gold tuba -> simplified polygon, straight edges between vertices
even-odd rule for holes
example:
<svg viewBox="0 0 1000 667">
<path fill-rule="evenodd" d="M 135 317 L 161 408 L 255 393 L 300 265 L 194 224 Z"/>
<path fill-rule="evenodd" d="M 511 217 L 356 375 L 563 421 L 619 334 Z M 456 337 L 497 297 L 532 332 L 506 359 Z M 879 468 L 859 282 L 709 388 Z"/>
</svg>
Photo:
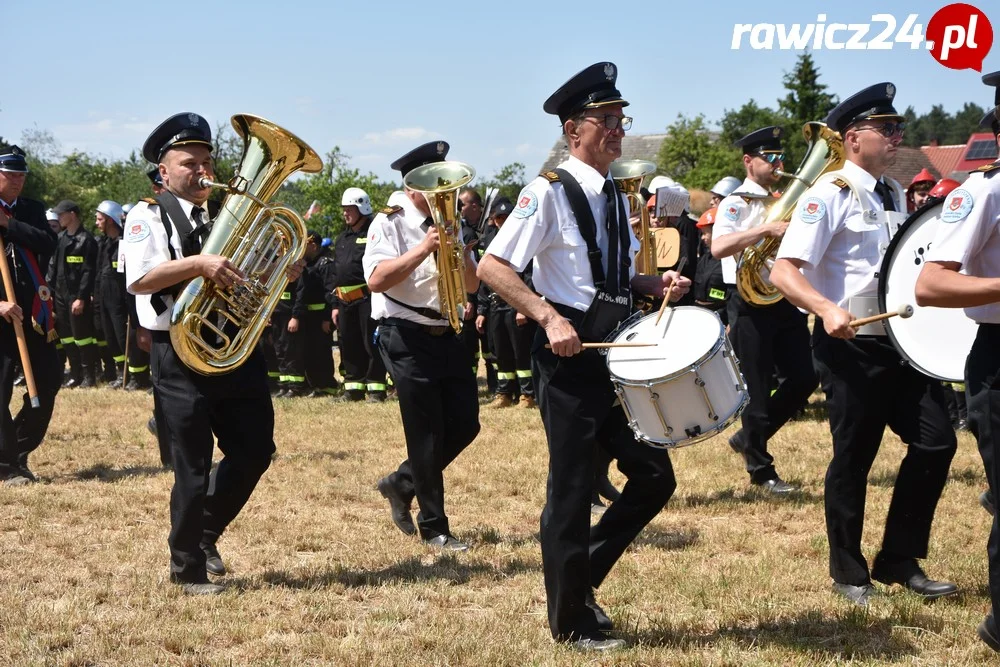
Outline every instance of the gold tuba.
<svg viewBox="0 0 1000 667">
<path fill-rule="evenodd" d="M 260 337 L 278 300 L 288 283 L 286 269 L 304 255 L 307 232 L 303 220 L 294 210 L 266 203 L 287 178 L 297 170 L 315 174 L 323 167 L 320 157 L 296 136 L 265 119 L 247 114 L 232 116 L 232 125 L 244 142 L 244 150 L 235 176 L 225 185 L 202 177 L 200 185 L 222 188 L 228 192 L 201 252 L 225 256 L 244 274 L 246 282 L 224 289 L 201 277 L 190 280 L 177 297 L 171 316 L 170 337 L 177 355 L 186 366 L 203 375 L 215 375 L 233 370 L 246 361 Z"/>
<path fill-rule="evenodd" d="M 475 169 L 465 163 L 454 161 L 445 161 L 423 165 L 412 170 L 402 179 L 405 188 L 422 193 L 427 202 L 441 243 L 436 254 L 440 310 L 456 333 L 462 332 L 465 304 L 468 298 L 465 285 L 464 245 L 457 205 L 458 190 L 473 180 L 476 174 Z"/>
<path fill-rule="evenodd" d="M 779 176 L 792 178 L 791 182 L 780 198 L 768 204 L 768 212 L 763 224 L 789 220 L 799 200 L 822 174 L 841 168 L 845 161 L 842 136 L 822 123 L 814 121 L 804 124 L 802 132 L 809 145 L 798 171 L 792 174 L 779 170 L 775 171 Z M 740 295 L 746 302 L 756 306 L 769 306 L 785 298 L 770 281 L 770 272 L 781 242 L 781 238 L 767 237 L 746 248 L 737 264 L 736 285 Z"/>
<path fill-rule="evenodd" d="M 632 212 L 638 209 L 640 216 L 640 228 L 637 233 L 640 243 L 640 249 L 636 258 L 636 273 L 644 275 L 654 275 L 658 273 L 655 238 L 650 226 L 650 216 L 644 199 L 640 193 L 644 178 L 656 170 L 656 165 L 652 162 L 640 160 L 619 160 L 611 164 L 610 168 L 611 176 L 617 183 L 619 188 L 627 197 Z"/>
</svg>

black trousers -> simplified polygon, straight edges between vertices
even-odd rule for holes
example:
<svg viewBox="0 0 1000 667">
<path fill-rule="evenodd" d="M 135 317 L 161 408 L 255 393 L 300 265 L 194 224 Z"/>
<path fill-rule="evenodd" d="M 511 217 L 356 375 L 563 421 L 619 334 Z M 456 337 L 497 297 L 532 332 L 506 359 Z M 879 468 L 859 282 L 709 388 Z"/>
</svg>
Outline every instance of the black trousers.
<svg viewBox="0 0 1000 667">
<path fill-rule="evenodd" d="M 132 319 L 132 325 L 128 329 L 127 367 L 129 375 L 148 373 L 150 369 L 150 354 L 139 347 L 137 341 L 137 329 L 136 320 Z"/>
<path fill-rule="evenodd" d="M 263 356 L 258 348 L 242 366 L 229 373 L 210 377 L 199 375 L 182 364 L 174 353 L 167 332 L 154 332 L 151 356 L 154 386 L 169 428 L 175 481 L 171 494 L 170 566 L 172 578 L 182 582 L 206 582 L 205 557 L 200 545 L 215 542 L 244 506 L 275 452 L 273 407 L 267 384 Z M 213 472 L 212 455 L 216 437 L 223 457 Z"/>
<path fill-rule="evenodd" d="M 785 299 L 769 307 L 756 307 L 746 303 L 735 289 L 731 289 L 727 304 L 729 310 L 730 338 L 738 358 L 747 386 L 749 401 L 741 416 L 746 467 L 752 482 L 761 483 L 777 477 L 773 458 L 767 447 L 768 440 L 805 405 L 818 383 L 813 369 L 807 318 Z M 773 380 L 776 368 L 781 381 L 772 393 Z"/>
<path fill-rule="evenodd" d="M 100 291 L 101 317 L 105 340 L 110 354 L 116 364 L 124 363 L 125 359 L 126 337 L 126 325 L 128 317 L 128 309 L 126 297 L 121 288 L 120 284 L 107 280 L 102 282 Z"/>
<path fill-rule="evenodd" d="M 43 439 L 49 425 L 57 393 L 61 385 L 63 372 L 54 342 L 47 342 L 44 336 L 34 331 L 28 316 L 24 323 L 24 332 L 40 405 L 36 408 L 31 408 L 28 395 L 25 390 L 22 406 L 13 419 L 9 408 L 13 394 L 13 381 L 21 364 L 15 335 L 11 324 L 0 321 L 0 479 L 16 474 L 19 467 L 26 467 L 28 455 L 38 447 Z"/>
<path fill-rule="evenodd" d="M 344 391 L 366 391 L 370 393 L 384 393 L 386 389 L 386 369 L 380 353 L 374 344 L 374 333 L 377 323 L 371 319 L 371 300 L 369 296 L 350 303 L 340 305 L 338 319 L 339 344 L 341 355 L 341 367 L 344 377 Z"/>
<path fill-rule="evenodd" d="M 475 438 L 480 429 L 477 384 L 468 364 L 461 338 L 449 332 L 436 337 L 415 325 L 387 323 L 383 320 L 378 331 L 378 348 L 385 364 L 393 378 L 397 393 L 406 441 L 407 458 L 391 476 L 391 480 L 401 492 L 408 496 L 415 494 L 420 510 L 416 520 L 423 540 L 451 532 L 445 512 L 443 471 Z"/>
<path fill-rule="evenodd" d="M 515 397 L 519 395 L 534 397 L 534 387 L 531 368 L 531 349 L 537 323 L 530 319 L 524 324 L 519 326 L 516 322 L 516 310 L 506 306 L 502 308 L 491 307 L 487 319 L 490 340 L 497 368 L 497 393 Z"/>
<path fill-rule="evenodd" d="M 898 472 L 885 525 L 881 552 L 900 558 L 926 558 L 931 525 L 957 443 L 945 409 L 941 384 L 905 364 L 887 337 L 858 337 L 849 342 L 828 336 L 818 318 L 813 332 L 814 354 L 823 378 L 833 441 L 833 455 L 825 479 L 825 509 L 830 552 L 830 573 L 835 582 L 858 585 L 869 582 L 869 570 L 861 549 L 868 474 L 877 454 L 887 425 L 908 446 Z"/>
<path fill-rule="evenodd" d="M 85 299 L 82 313 L 78 315 L 72 315 L 72 301 L 60 296 L 57 291 L 55 301 L 56 329 L 70 363 L 71 373 L 75 379 L 82 380 L 84 370 L 89 373 L 96 370 L 97 355 L 92 304 Z"/>
<path fill-rule="evenodd" d="M 288 331 L 287 326 L 291 316 L 290 310 L 285 312 L 275 312 L 272 316 L 272 326 L 275 339 L 275 352 L 278 359 L 279 379 L 283 384 L 305 386 L 305 350 L 302 333 L 302 322 L 298 331 L 294 333 Z"/>
<path fill-rule="evenodd" d="M 622 408 L 614 406 L 615 397 L 604 358 L 592 349 L 570 358 L 557 357 L 543 346 L 547 341 L 544 330 L 539 327 L 533 347 L 533 370 L 549 451 L 549 466 L 545 506 L 541 516 L 542 555 L 550 631 L 557 640 L 569 640 L 598 630 L 594 612 L 585 605 L 585 597 L 591 587 L 598 587 L 630 543 L 667 502 L 677 486 L 667 451 L 638 443 L 627 426 Z M 591 528 L 591 500 L 595 471 L 595 451 L 601 446 L 618 462 L 618 469 L 628 477 L 619 499 L 610 505 L 597 524 Z"/>
<path fill-rule="evenodd" d="M 325 316 L 329 315 L 323 311 L 317 310 L 309 310 L 300 322 L 301 343 L 304 350 L 303 366 L 308 385 L 314 389 L 329 393 L 333 392 L 337 384 L 334 375 L 332 348 L 332 332 L 324 332 L 322 326 Z"/>
<path fill-rule="evenodd" d="M 998 465 L 998 450 L 1000 446 L 1000 324 L 981 324 L 967 361 L 965 372 L 969 427 L 977 439 L 990 490 L 995 499 L 1000 492 L 1000 469 Z M 987 545 L 988 563 L 988 584 L 994 617 L 1000 618 L 1000 522 L 994 515 Z"/>
</svg>

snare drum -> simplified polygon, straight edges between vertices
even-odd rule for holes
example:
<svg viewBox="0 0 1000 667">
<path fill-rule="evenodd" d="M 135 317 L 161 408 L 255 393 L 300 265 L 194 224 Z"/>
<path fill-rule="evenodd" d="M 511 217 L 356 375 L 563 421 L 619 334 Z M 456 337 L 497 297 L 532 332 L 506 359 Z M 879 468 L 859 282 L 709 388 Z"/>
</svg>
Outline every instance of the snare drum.
<svg viewBox="0 0 1000 667">
<path fill-rule="evenodd" d="M 607 362 L 613 384 L 637 440 L 655 447 L 670 448 L 691 445 L 721 432 L 739 417 L 748 400 L 748 393 L 736 358 L 720 318 L 713 311 L 693 306 L 684 306 L 667 310 L 657 326 L 657 313 L 635 315 L 624 323 L 608 338 L 609 342 L 655 343 L 656 347 L 621 347 L 608 349 Z"/>
</svg>

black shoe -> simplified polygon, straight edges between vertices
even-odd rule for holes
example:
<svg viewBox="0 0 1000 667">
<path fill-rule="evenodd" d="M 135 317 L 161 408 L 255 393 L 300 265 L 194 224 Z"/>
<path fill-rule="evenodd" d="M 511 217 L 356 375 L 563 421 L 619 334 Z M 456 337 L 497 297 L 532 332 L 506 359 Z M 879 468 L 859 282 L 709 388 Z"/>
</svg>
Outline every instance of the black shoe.
<svg viewBox="0 0 1000 667">
<path fill-rule="evenodd" d="M 382 403 L 386 401 L 386 394 L 383 392 L 369 392 L 366 398 L 366 402 L 371 403 Z"/>
<path fill-rule="evenodd" d="M 75 378 L 71 378 L 63 382 L 62 388 L 71 389 L 77 388 L 82 384 L 82 380 Z"/>
<path fill-rule="evenodd" d="M 988 490 L 980 494 L 979 499 L 980 504 L 991 516 L 995 516 L 996 511 L 992 493 Z"/>
<path fill-rule="evenodd" d="M 981 640 L 989 646 L 993 651 L 1000 652 L 1000 637 L 994 617 L 991 612 L 980 624 L 977 628 L 977 633 Z"/>
<path fill-rule="evenodd" d="M 592 587 L 585 596 L 585 605 L 593 611 L 598 625 L 598 629 L 604 632 L 610 632 L 613 628 L 612 622 L 603 609 L 596 601 L 593 589 Z"/>
<path fill-rule="evenodd" d="M 307 392 L 306 387 L 300 384 L 294 384 L 296 385 L 289 386 L 283 396 L 285 398 L 292 398 L 305 396 Z"/>
<path fill-rule="evenodd" d="M 832 587 L 833 592 L 843 597 L 856 605 L 864 607 L 868 605 L 872 596 L 877 595 L 874 586 L 870 583 L 859 586 L 834 582 Z"/>
<path fill-rule="evenodd" d="M 960 431 L 965 431 L 969 430 L 967 420 L 963 419 L 959 419 L 955 425 L 953 430 Z"/>
<path fill-rule="evenodd" d="M 412 498 L 407 500 L 395 487 L 387 475 L 377 483 L 377 488 L 381 495 L 388 500 L 390 504 L 391 516 L 393 522 L 405 535 L 413 535 L 417 532 L 411 516 L 410 509 Z"/>
<path fill-rule="evenodd" d="M 925 574 L 914 559 L 908 559 L 893 563 L 880 562 L 880 558 L 876 557 L 875 563 L 872 569 L 872 578 L 877 581 L 888 586 L 898 584 L 921 596 L 926 600 L 932 600 L 957 594 L 959 588 L 951 582 L 931 580 Z"/>
<path fill-rule="evenodd" d="M 93 388 L 97 387 L 97 382 L 95 376 L 89 375 L 83 379 L 83 381 L 79 384 L 79 388 Z"/>
<path fill-rule="evenodd" d="M 115 379 L 108 383 L 108 388 L 113 389 L 118 389 L 122 388 L 122 383 L 121 379 L 116 377 Z"/>
<path fill-rule="evenodd" d="M 744 433 L 742 429 L 739 429 L 734 435 L 729 438 L 728 443 L 732 450 L 737 453 L 742 455 L 745 451 L 747 446 L 744 437 Z"/>
<path fill-rule="evenodd" d="M 582 651 L 595 651 L 600 652 L 624 649 L 628 645 L 624 640 L 612 637 L 600 632 L 594 632 L 586 635 L 577 639 L 570 641 L 569 645 L 574 649 Z"/>
<path fill-rule="evenodd" d="M 147 429 L 154 437 L 158 437 L 157 428 L 157 424 L 155 416 L 149 418 L 147 422 Z"/>
<path fill-rule="evenodd" d="M 26 383 L 23 373 L 19 373 L 13 382 L 13 386 L 22 386 Z"/>
<path fill-rule="evenodd" d="M 224 592 L 224 586 L 206 581 L 202 582 L 188 582 L 177 579 L 175 575 L 171 572 L 170 579 L 171 583 L 181 586 L 183 594 L 193 596 L 207 596 L 218 595 Z"/>
<path fill-rule="evenodd" d="M 336 401 L 341 402 L 359 402 L 365 400 L 365 395 L 364 391 L 358 390 L 346 390 L 339 396 L 335 398 Z"/>
<path fill-rule="evenodd" d="M 776 477 L 776 478 L 760 482 L 751 482 L 752 485 L 775 495 L 783 495 L 798 491 L 798 488 Z"/>
<path fill-rule="evenodd" d="M 457 539 L 450 535 L 439 535 L 432 538 L 423 540 L 424 544 L 441 549 L 446 552 L 464 552 L 469 550 L 469 545 Z"/>
<path fill-rule="evenodd" d="M 213 544 L 202 544 L 201 548 L 206 557 L 206 569 L 208 573 L 218 576 L 222 576 L 226 574 L 227 570 L 222 560 L 217 547 Z"/>
</svg>

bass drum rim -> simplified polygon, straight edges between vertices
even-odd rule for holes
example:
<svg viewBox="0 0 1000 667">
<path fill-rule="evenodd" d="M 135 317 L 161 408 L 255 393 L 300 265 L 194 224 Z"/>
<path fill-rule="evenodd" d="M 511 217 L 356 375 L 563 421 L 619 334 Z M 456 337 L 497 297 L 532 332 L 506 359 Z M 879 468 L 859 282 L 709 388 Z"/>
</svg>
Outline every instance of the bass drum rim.
<svg viewBox="0 0 1000 667">
<path fill-rule="evenodd" d="M 933 217 L 939 215 L 944 203 L 944 199 L 934 199 L 929 202 L 909 215 L 890 241 L 879 268 L 878 281 L 878 305 L 881 313 L 888 312 L 887 308 L 886 296 L 889 270 L 891 262 L 908 231 L 926 217 Z M 885 329 L 893 346 L 899 353 L 906 363 L 922 374 L 934 379 L 947 382 L 964 382 L 964 377 L 955 378 L 942 376 L 936 373 L 931 372 L 911 357 L 902 346 L 893 331 L 890 320 L 885 320 Z"/>
</svg>

